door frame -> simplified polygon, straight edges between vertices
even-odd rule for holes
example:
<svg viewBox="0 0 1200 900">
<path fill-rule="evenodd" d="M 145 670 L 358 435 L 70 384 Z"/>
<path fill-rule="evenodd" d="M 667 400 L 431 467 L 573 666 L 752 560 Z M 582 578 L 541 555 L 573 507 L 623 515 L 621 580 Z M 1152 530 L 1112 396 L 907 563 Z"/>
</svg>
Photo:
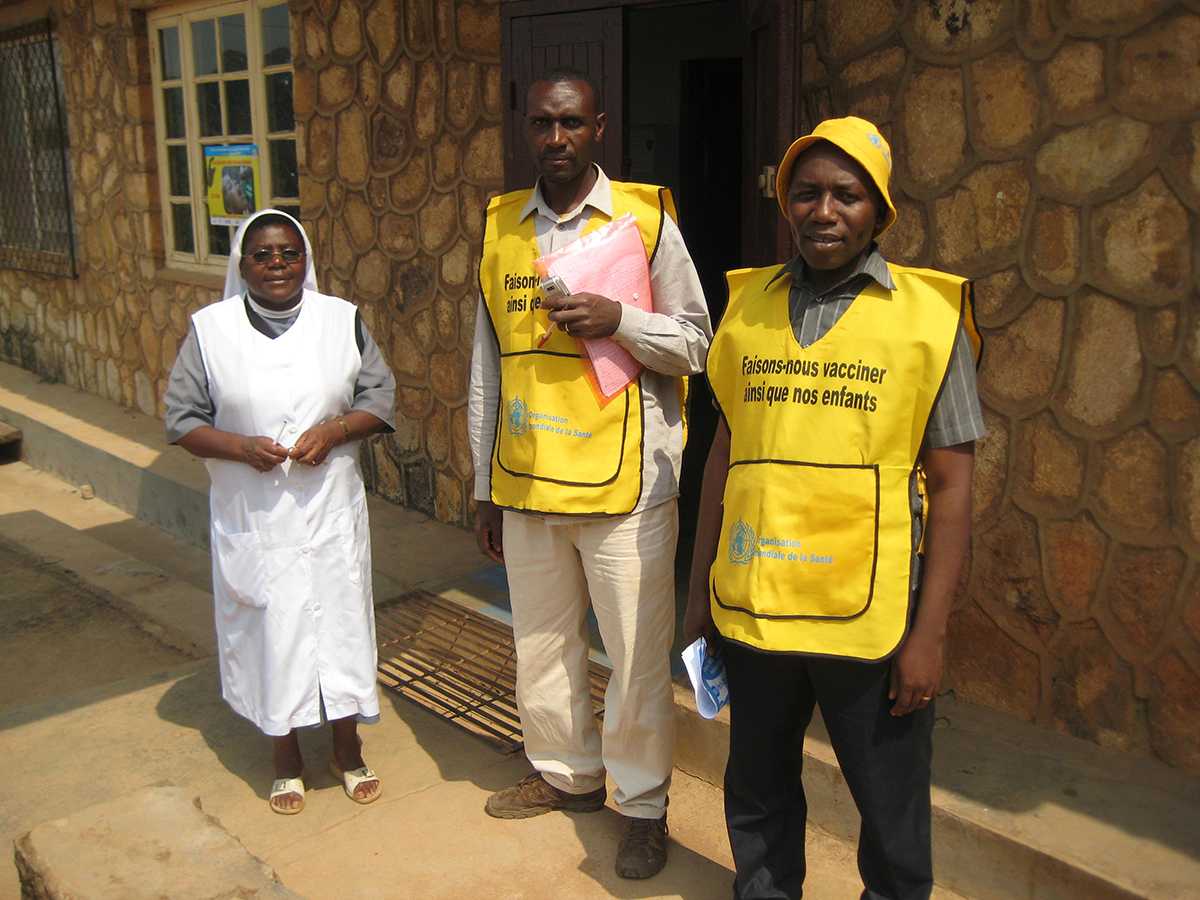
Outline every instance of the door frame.
<svg viewBox="0 0 1200 900">
<path fill-rule="evenodd" d="M 795 135 L 802 118 L 800 52 L 803 17 L 800 0 L 741 0 L 747 20 L 747 31 L 756 22 L 769 22 L 774 41 L 771 48 L 775 63 L 774 136 L 770 143 L 775 145 L 773 157 L 769 149 L 756 147 L 756 135 L 746 128 L 743 146 L 744 185 L 742 195 L 743 241 L 742 256 L 745 265 L 762 265 L 791 257 L 791 236 L 782 216 L 777 216 L 773 242 L 769 237 L 770 228 L 760 224 L 767 215 L 762 206 L 764 198 L 758 183 L 763 166 L 776 164 Z M 501 5 L 501 79 L 508 106 L 503 117 L 502 136 L 506 153 L 520 151 L 523 135 L 515 134 L 510 113 L 517 103 L 511 58 L 511 20 L 522 17 L 628 7 L 651 6 L 665 7 L 694 5 L 705 0 L 502 0 Z M 743 71 L 744 111 L 754 110 L 757 97 L 756 73 L 748 64 Z M 752 46 L 744 40 L 741 49 L 743 60 L 752 60 Z M 507 190 L 526 186 L 505 185 Z M 753 120 L 745 113 L 743 124 Z"/>
</svg>

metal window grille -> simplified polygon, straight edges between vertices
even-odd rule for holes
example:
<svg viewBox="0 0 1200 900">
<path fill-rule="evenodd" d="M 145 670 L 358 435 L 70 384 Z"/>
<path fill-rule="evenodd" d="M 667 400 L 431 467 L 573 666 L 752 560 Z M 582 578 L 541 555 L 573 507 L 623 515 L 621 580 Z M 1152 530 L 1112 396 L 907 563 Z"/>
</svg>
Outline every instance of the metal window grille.
<svg viewBox="0 0 1200 900">
<path fill-rule="evenodd" d="M 0 33 L 0 267 L 73 277 L 77 274 L 68 179 L 67 141 L 65 125 L 62 81 L 49 20 Z"/>
</svg>

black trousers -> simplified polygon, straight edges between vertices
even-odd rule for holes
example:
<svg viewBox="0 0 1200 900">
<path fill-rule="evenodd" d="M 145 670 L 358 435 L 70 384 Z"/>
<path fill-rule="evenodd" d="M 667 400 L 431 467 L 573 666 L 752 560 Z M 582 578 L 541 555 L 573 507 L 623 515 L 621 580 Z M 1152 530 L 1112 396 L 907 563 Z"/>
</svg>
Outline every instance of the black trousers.
<svg viewBox="0 0 1200 900">
<path fill-rule="evenodd" d="M 731 741 L 725 780 L 726 821 L 736 869 L 734 900 L 770 900 L 802 897 L 806 871 L 805 840 L 807 805 L 801 780 L 803 736 L 818 703 L 843 773 L 862 818 L 857 862 L 865 888 L 862 900 L 928 900 L 933 886 L 930 823 L 930 770 L 932 754 L 933 703 L 904 717 L 891 717 L 888 693 L 890 662 L 868 663 L 760 652 L 724 640 L 722 646 L 730 687 Z"/>
</svg>

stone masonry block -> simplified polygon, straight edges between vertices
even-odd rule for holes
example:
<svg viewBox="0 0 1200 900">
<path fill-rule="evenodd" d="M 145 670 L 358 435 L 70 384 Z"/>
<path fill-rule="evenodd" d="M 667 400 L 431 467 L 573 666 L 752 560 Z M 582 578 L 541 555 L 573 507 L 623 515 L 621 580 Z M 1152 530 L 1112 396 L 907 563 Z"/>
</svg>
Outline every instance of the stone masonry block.
<svg viewBox="0 0 1200 900">
<path fill-rule="evenodd" d="M 447 65 L 446 82 L 446 114 L 448 122 L 460 132 L 468 130 L 479 115 L 478 87 L 480 66 L 476 63 L 463 60 L 453 60 Z"/>
<path fill-rule="evenodd" d="M 1048 657 L 1051 661 L 1051 705 L 1054 725 L 1061 731 L 1119 750 L 1133 750 L 1134 735 L 1138 734 L 1137 709 L 1133 693 L 1133 675 L 1131 667 L 1118 655 L 1094 622 L 1063 632 Z"/>
<path fill-rule="evenodd" d="M 428 60 L 420 65 L 417 77 L 413 119 L 413 126 L 416 137 L 423 144 L 427 144 L 434 140 L 440 131 L 441 125 L 443 91 L 442 86 L 442 68 L 436 61 Z"/>
<path fill-rule="evenodd" d="M 1117 53 L 1114 103 L 1126 114 L 1151 121 L 1160 121 L 1196 115 L 1200 110 L 1200 15 L 1186 13 L 1160 20 L 1136 35 L 1121 41 Z"/>
<path fill-rule="evenodd" d="M 1176 461 L 1175 490 L 1175 499 L 1178 510 L 1178 519 L 1182 530 L 1194 546 L 1200 547 L 1200 438 L 1195 438 L 1179 448 Z"/>
<path fill-rule="evenodd" d="M 1034 500 L 1053 503 L 1071 503 L 1079 497 L 1083 486 L 1086 457 L 1086 448 L 1059 428 L 1050 414 L 1045 413 L 1022 424 L 1016 457 L 1018 481 L 1023 492 Z"/>
<path fill-rule="evenodd" d="M 887 34 L 898 23 L 901 4 L 895 0 L 861 0 L 853 3 L 826 3 L 821 5 L 824 20 L 819 31 L 824 36 L 830 56 L 835 60 L 852 59 L 857 52 L 871 45 Z"/>
<path fill-rule="evenodd" d="M 1016 52 L 1002 52 L 991 54 L 971 64 L 972 104 L 975 125 L 971 140 L 977 150 L 998 157 L 1010 155 L 1031 140 L 1038 129 L 1040 105 L 1039 92 L 1032 67 Z"/>
<path fill-rule="evenodd" d="M 966 149 L 966 128 L 962 76 L 957 68 L 929 67 L 917 73 L 910 79 L 903 96 L 902 137 L 905 160 L 909 175 L 914 183 L 924 189 L 932 190 L 946 183 L 964 164 Z"/>
<path fill-rule="evenodd" d="M 939 61 L 955 62 L 978 56 L 996 45 L 1011 29 L 1015 4 L 1009 0 L 939 0 L 939 2 L 924 2 L 915 4 L 905 23 L 906 34 L 913 49 L 923 57 Z"/>
<path fill-rule="evenodd" d="M 1057 631 L 1060 617 L 1047 598 L 1042 577 L 1037 522 L 1014 507 L 1009 507 L 992 527 L 978 534 L 973 542 L 971 594 L 992 619 L 1008 634 L 1027 646 L 1044 647 Z"/>
<path fill-rule="evenodd" d="M 357 85 L 356 72 L 352 66 L 334 64 L 326 67 L 320 71 L 317 77 L 317 94 L 319 109 L 326 114 L 334 113 L 353 100 Z"/>
<path fill-rule="evenodd" d="M 1122 650 L 1128 657 L 1137 658 L 1155 646 L 1167 623 L 1167 614 L 1173 605 L 1184 573 L 1185 558 L 1177 549 L 1170 547 L 1122 547 L 1115 549 L 1111 574 L 1106 589 L 1106 604 L 1113 617 L 1120 625 Z"/>
<path fill-rule="evenodd" d="M 1066 308 L 1063 301 L 1049 298 L 1037 298 L 1023 314 L 1004 328 L 987 334 L 988 347 L 983 356 L 980 378 L 981 387 L 987 399 L 1014 404 L 1027 404 L 1047 397 L 1054 383 L 1061 357 Z"/>
<path fill-rule="evenodd" d="M 1139 300 L 1155 305 L 1185 298 L 1192 292 L 1192 253 L 1189 215 L 1159 175 L 1155 174 L 1130 193 L 1095 209 L 1091 218 L 1091 270 L 1096 282 L 1131 300 Z"/>
<path fill-rule="evenodd" d="M 1168 5 L 1167 0 L 1106 0 L 1100 3 L 1095 0 L 1062 0 L 1063 14 L 1070 22 L 1072 28 L 1092 34 L 1122 33 L 1144 22 Z"/>
<path fill-rule="evenodd" d="M 893 198 L 897 208 L 897 220 L 893 225 L 880 239 L 880 246 L 886 258 L 904 264 L 915 264 L 924 253 L 928 238 L 925 213 L 921 205 L 900 200 L 894 193 Z"/>
<path fill-rule="evenodd" d="M 1180 198 L 1191 207 L 1193 211 L 1200 211 L 1200 121 L 1195 121 L 1186 126 L 1181 127 L 1163 163 L 1163 168 Z"/>
<path fill-rule="evenodd" d="M 347 59 L 357 59 L 364 46 L 363 40 L 362 17 L 358 4 L 354 2 L 339 2 L 337 6 L 337 12 L 331 24 L 331 42 L 335 55 Z"/>
<path fill-rule="evenodd" d="M 415 82 L 415 67 L 413 61 L 402 56 L 387 73 L 384 79 L 384 99 L 401 112 L 408 112 L 411 107 Z"/>
<path fill-rule="evenodd" d="M 853 89 L 883 80 L 894 82 L 902 72 L 907 54 L 902 47 L 894 46 L 885 48 L 854 60 L 845 66 L 840 75 L 840 81 L 846 88 Z"/>
<path fill-rule="evenodd" d="M 1176 653 L 1163 654 L 1153 666 L 1153 689 L 1148 705 L 1148 720 L 1153 748 L 1160 757 L 1171 764 L 1182 767 L 1192 772 L 1200 772 L 1200 716 L 1196 716 L 1196 697 L 1200 695 L 1200 676 Z"/>
<path fill-rule="evenodd" d="M 1033 293 L 1023 281 L 1019 270 L 1015 268 L 1008 268 L 976 280 L 974 285 L 975 313 L 979 324 L 986 327 L 997 327 L 1010 321 L 1024 309 L 1032 299 Z"/>
<path fill-rule="evenodd" d="M 371 7 L 366 17 L 366 30 L 367 38 L 377 62 L 382 66 L 387 66 L 400 43 L 400 20 L 401 12 L 399 8 L 401 0 L 378 0 Z"/>
<path fill-rule="evenodd" d="M 1090 618 L 1092 605 L 1096 598 L 1108 546 L 1108 538 L 1087 515 L 1070 520 L 1049 522 L 1042 528 L 1043 550 L 1043 568 L 1049 598 L 1065 621 L 1078 622 Z"/>
<path fill-rule="evenodd" d="M 1200 393 L 1175 369 L 1159 370 L 1156 375 L 1151 395 L 1150 422 L 1155 431 L 1166 439 L 1190 438 L 1200 432 Z"/>
<path fill-rule="evenodd" d="M 336 156 L 337 172 L 346 184 L 357 185 L 365 183 L 368 179 L 370 162 L 367 142 L 368 134 L 366 118 L 362 108 L 356 104 L 352 104 L 337 115 L 337 133 Z"/>
<path fill-rule="evenodd" d="M 1031 239 L 1027 243 L 1029 265 L 1028 270 L 1035 283 L 1040 282 L 1039 286 L 1049 290 L 1067 288 L 1075 282 L 1080 273 L 1080 213 L 1075 207 L 1048 203 L 1039 204 L 1034 216 Z"/>
<path fill-rule="evenodd" d="M 498 59 L 500 54 L 500 21 L 498 5 L 475 2 L 458 2 L 454 4 L 457 29 L 457 40 L 460 49 L 470 54 L 489 59 Z"/>
<path fill-rule="evenodd" d="M 1041 693 L 1039 656 L 1010 637 L 977 606 L 972 605 L 951 615 L 948 624 L 946 671 L 946 682 L 958 699 L 981 704 L 1032 721 L 1037 715 Z"/>
<path fill-rule="evenodd" d="M 154 786 L 83 810 L 68 817 L 43 823 L 16 840 L 16 860 L 24 897 L 30 900 L 64 900 L 81 897 L 90 900 L 152 900 L 163 897 L 215 897 L 298 898 L 281 883 L 272 869 L 251 854 L 213 818 L 202 811 L 198 798 L 178 786 Z"/>
<path fill-rule="evenodd" d="M 992 517 L 1001 506 L 1001 502 L 1004 497 L 1009 463 L 1009 451 L 1010 439 L 1008 422 L 985 407 L 983 416 L 987 434 L 977 443 L 973 477 L 972 506 L 972 521 L 977 524 Z"/>
<path fill-rule="evenodd" d="M 1137 335 L 1136 318 L 1132 309 L 1102 294 L 1087 292 L 1076 298 L 1075 305 L 1078 311 L 1078 322 L 1062 400 L 1063 408 L 1071 417 L 1093 428 L 1113 431 L 1131 411 L 1140 391 L 1143 374 L 1143 358 Z"/>
<path fill-rule="evenodd" d="M 1075 203 L 1110 195 L 1115 187 L 1125 183 L 1130 170 L 1141 171 L 1150 163 L 1153 139 L 1152 130 L 1148 125 L 1126 117 L 1112 115 L 1058 134 L 1041 146 L 1035 157 L 1035 169 L 1044 192 L 1055 199 Z"/>
<path fill-rule="evenodd" d="M 379 68 L 369 56 L 365 56 L 359 60 L 357 68 L 358 86 L 356 98 L 361 105 L 368 111 L 372 110 L 377 106 L 380 95 L 381 76 Z"/>
<path fill-rule="evenodd" d="M 940 198 L 934 203 L 934 227 L 936 256 L 941 265 L 954 272 L 981 260 L 1010 260 L 1016 252 L 1031 191 L 1023 162 L 986 164 L 971 173 L 955 191 Z"/>
<path fill-rule="evenodd" d="M 413 211 L 422 205 L 432 186 L 429 153 L 423 150 L 414 152 L 400 170 L 390 180 L 389 189 L 392 205 L 397 211 L 406 212 Z"/>
<path fill-rule="evenodd" d="M 432 253 L 445 247 L 447 243 L 458 235 L 457 210 L 457 199 L 454 193 L 435 193 L 428 198 L 418 215 L 420 241 L 423 247 Z"/>
<path fill-rule="evenodd" d="M 1052 0 L 1020 0 L 1018 11 L 1016 17 L 1016 25 L 1019 43 L 1029 56 L 1039 58 L 1052 51 L 1059 36 L 1059 32 L 1051 16 L 1050 7 Z"/>
<path fill-rule="evenodd" d="M 1064 44 L 1054 56 L 1045 65 L 1042 73 L 1052 112 L 1056 120 L 1065 124 L 1074 124 L 1098 107 L 1104 96 L 1104 48 L 1100 43 L 1088 41 L 1073 41 Z"/>
<path fill-rule="evenodd" d="M 1169 524 L 1167 453 L 1162 443 L 1144 428 L 1136 428 L 1126 433 L 1103 447 L 1100 457 L 1099 481 L 1095 489 L 1094 510 L 1106 525 L 1110 524 L 1141 540 L 1166 535 Z"/>
</svg>

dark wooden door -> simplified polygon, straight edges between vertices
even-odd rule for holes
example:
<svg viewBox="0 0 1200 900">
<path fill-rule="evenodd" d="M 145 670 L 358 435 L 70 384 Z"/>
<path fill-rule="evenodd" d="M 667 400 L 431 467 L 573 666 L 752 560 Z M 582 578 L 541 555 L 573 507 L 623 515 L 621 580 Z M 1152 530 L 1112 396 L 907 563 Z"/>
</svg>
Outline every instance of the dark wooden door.
<svg viewBox="0 0 1200 900">
<path fill-rule="evenodd" d="M 743 265 L 766 265 L 789 258 L 792 253 L 790 236 L 779 211 L 774 191 L 774 170 L 790 142 L 799 134 L 798 89 L 800 82 L 800 0 L 744 0 L 746 31 L 743 114 L 744 118 L 743 153 L 745 172 L 743 183 Z"/>
<path fill-rule="evenodd" d="M 531 186 L 538 175 L 529 154 L 524 133 L 525 96 L 533 79 L 551 68 L 567 67 L 582 71 L 592 79 L 598 89 L 600 110 L 608 114 L 606 134 L 596 160 L 611 178 L 623 177 L 623 46 L 622 7 L 615 7 L 587 11 L 514 16 L 502 12 L 504 47 L 502 77 L 507 81 L 509 105 L 504 125 L 505 185 L 508 190 Z"/>
</svg>

